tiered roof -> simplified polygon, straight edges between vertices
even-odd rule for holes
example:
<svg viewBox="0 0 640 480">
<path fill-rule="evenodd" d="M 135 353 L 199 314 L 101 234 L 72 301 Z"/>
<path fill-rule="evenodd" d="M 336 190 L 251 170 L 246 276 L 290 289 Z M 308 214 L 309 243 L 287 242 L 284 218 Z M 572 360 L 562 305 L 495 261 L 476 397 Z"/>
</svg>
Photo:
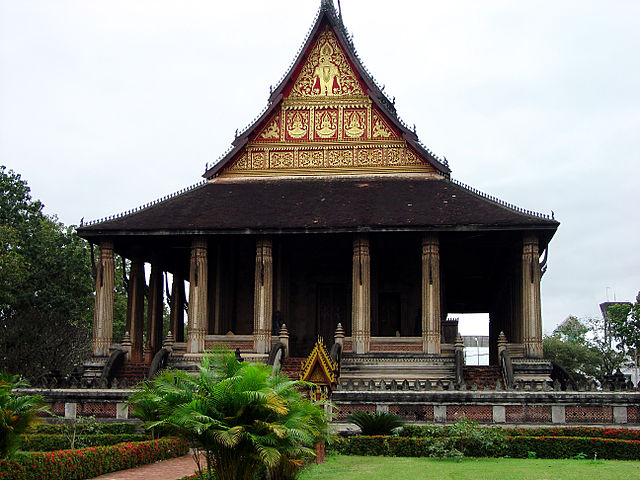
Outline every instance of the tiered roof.
<svg viewBox="0 0 640 480">
<path fill-rule="evenodd" d="M 80 234 L 86 238 L 123 235 L 246 233 L 379 231 L 402 230 L 508 230 L 531 229 L 545 231 L 544 237 L 548 242 L 559 223 L 547 216 L 520 209 L 450 179 L 450 170 L 447 164 L 421 145 L 415 133 L 400 120 L 394 107 L 359 59 L 351 38 L 330 1 L 323 0 L 316 19 L 296 59 L 280 83 L 270 95 L 267 109 L 234 140 L 232 149 L 204 174 L 204 182 L 134 210 L 80 227 Z"/>
</svg>

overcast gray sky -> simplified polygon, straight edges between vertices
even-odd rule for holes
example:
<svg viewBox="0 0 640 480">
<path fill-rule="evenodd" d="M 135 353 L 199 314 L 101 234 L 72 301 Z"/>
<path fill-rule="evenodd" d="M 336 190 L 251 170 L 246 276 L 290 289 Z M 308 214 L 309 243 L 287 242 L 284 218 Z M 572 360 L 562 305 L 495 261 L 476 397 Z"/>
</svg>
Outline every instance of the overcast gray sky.
<svg viewBox="0 0 640 480">
<path fill-rule="evenodd" d="M 554 214 L 561 224 L 550 248 L 549 269 L 543 279 L 543 323 L 547 332 L 568 315 L 599 315 L 598 304 L 607 299 L 632 300 L 640 289 L 640 2 L 635 0 L 583 1 L 409 1 L 341 0 L 344 20 L 367 67 L 393 97 L 404 121 L 416 125 L 421 141 L 437 154 L 448 157 L 455 178 L 521 207 Z M 38 198 L 67 225 L 124 211 L 199 181 L 206 162 L 214 162 L 228 147 L 237 128 L 243 129 L 265 106 L 270 85 L 276 85 L 294 57 L 314 19 L 320 0 L 300 0 L 224 2 L 185 0 L 0 0 L 0 162 L 22 174 Z"/>
</svg>

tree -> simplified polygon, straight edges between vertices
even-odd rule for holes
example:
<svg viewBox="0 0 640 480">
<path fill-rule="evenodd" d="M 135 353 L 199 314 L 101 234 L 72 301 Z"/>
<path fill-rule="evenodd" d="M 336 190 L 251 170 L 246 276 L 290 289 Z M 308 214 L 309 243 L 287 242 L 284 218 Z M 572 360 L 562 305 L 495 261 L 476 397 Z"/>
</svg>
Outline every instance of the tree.
<svg viewBox="0 0 640 480">
<path fill-rule="evenodd" d="M 637 369 L 640 358 L 640 292 L 639 292 L 634 303 L 623 303 L 609 306 L 608 311 L 610 323 L 610 329 L 612 337 L 617 341 L 617 346 L 628 355 L 635 360 L 635 364 Z"/>
<path fill-rule="evenodd" d="M 624 354 L 611 348 L 611 346 L 606 344 L 603 334 L 604 328 L 602 319 L 587 319 L 581 320 L 575 317 L 570 317 L 550 336 L 545 336 L 543 340 L 544 357 L 562 367 L 569 373 L 576 382 L 584 384 L 591 380 L 596 380 L 601 384 L 605 381 L 607 376 L 611 374 L 624 363 Z"/>
<path fill-rule="evenodd" d="M 33 200 L 27 182 L 18 174 L 0 165 L 0 295 L 0 369 L 23 375 L 32 383 L 38 383 L 43 376 L 53 372 L 64 375 L 89 355 L 90 337 L 94 305 L 94 282 L 91 269 L 91 254 L 88 244 L 77 236 L 74 226 L 66 227 L 54 216 L 48 216 L 43 213 L 43 203 Z M 115 325 L 123 325 L 126 312 L 126 299 L 119 269 L 115 300 Z"/>
<path fill-rule="evenodd" d="M 208 472 L 214 471 L 217 480 L 238 480 L 264 478 L 268 469 L 271 480 L 295 479 L 305 461 L 313 457 L 314 444 L 326 434 L 327 422 L 324 410 L 319 406 L 303 398 L 298 390 L 301 382 L 294 382 L 279 373 L 272 375 L 270 366 L 237 361 L 232 353 L 206 356 L 196 377 L 182 371 L 166 370 L 140 388 L 129 400 L 135 411 L 142 413 L 146 428 L 160 428 L 181 434 L 206 453 Z"/>
</svg>

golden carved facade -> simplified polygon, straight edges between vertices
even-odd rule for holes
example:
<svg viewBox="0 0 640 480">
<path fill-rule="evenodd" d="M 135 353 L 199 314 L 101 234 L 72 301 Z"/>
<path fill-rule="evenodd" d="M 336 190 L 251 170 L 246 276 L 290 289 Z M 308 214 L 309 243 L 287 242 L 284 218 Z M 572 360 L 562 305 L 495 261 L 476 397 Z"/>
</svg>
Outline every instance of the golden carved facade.
<svg viewBox="0 0 640 480">
<path fill-rule="evenodd" d="M 291 98 L 299 97 L 356 96 L 365 94 L 354 70 L 348 60 L 344 51 L 340 46 L 335 34 L 326 26 L 320 33 L 289 94 Z"/>
<path fill-rule="evenodd" d="M 242 150 L 222 172 L 221 176 L 259 176 L 314 175 L 403 172 L 410 173 L 436 173 L 435 169 L 411 148 L 393 125 L 364 92 L 363 86 L 333 32 L 327 26 L 318 35 L 306 60 L 298 70 L 290 89 L 274 112 L 268 117 Z"/>
</svg>

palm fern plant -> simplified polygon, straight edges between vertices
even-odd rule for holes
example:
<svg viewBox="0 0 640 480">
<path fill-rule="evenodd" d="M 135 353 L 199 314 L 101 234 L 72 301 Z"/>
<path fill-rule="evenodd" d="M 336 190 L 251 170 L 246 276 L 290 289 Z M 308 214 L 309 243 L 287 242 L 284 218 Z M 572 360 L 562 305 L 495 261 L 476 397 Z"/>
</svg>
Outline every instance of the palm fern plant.
<svg viewBox="0 0 640 480">
<path fill-rule="evenodd" d="M 0 373 L 0 458 L 6 458 L 12 455 L 19 447 L 21 443 L 21 436 L 27 429 L 38 421 L 38 413 L 47 411 L 44 398 L 39 395 L 20 395 L 15 392 L 15 388 L 28 386 L 19 377 L 6 373 Z"/>
<path fill-rule="evenodd" d="M 391 435 L 396 428 L 403 426 L 403 422 L 395 415 L 390 413 L 374 413 L 359 411 L 360 412 L 355 412 L 347 417 L 347 421 L 352 422 L 360 428 L 363 435 Z"/>
<path fill-rule="evenodd" d="M 281 480 L 295 478 L 302 465 L 314 455 L 313 447 L 318 438 L 326 434 L 327 423 L 323 409 L 302 397 L 298 391 L 299 382 L 293 382 L 284 376 L 272 375 L 269 366 L 237 361 L 232 353 L 218 353 L 204 358 L 196 376 L 182 371 L 167 370 L 142 386 L 130 399 L 135 414 L 140 413 L 147 429 L 168 429 L 189 439 L 193 445 L 205 452 L 208 473 L 214 472 L 217 480 L 235 480 L 265 478 L 268 469 L 272 480 Z"/>
</svg>

